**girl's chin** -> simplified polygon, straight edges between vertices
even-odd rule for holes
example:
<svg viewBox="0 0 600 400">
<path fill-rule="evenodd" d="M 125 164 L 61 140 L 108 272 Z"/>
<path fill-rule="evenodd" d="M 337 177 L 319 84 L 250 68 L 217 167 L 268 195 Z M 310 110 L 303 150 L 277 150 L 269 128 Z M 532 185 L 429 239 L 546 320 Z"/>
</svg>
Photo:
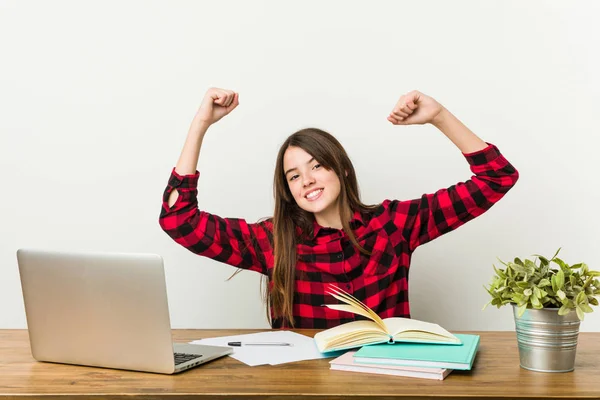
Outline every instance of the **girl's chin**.
<svg viewBox="0 0 600 400">
<path fill-rule="evenodd" d="M 323 202 L 319 200 L 318 200 L 314 202 L 306 202 L 306 201 L 299 205 L 302 209 L 309 212 L 316 213 L 323 211 L 326 207 L 327 205 Z"/>
</svg>

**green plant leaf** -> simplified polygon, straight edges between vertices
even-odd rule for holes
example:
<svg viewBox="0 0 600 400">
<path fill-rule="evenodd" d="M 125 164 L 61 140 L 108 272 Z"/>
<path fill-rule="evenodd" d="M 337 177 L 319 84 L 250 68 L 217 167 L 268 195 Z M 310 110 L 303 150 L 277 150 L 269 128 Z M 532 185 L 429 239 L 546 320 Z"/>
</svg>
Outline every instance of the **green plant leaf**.
<svg viewBox="0 0 600 400">
<path fill-rule="evenodd" d="M 533 256 L 538 257 L 542 266 L 546 266 L 549 265 L 549 260 L 544 257 L 544 256 L 537 254 L 533 254 Z"/>
<path fill-rule="evenodd" d="M 550 269 L 549 265 L 543 265 L 541 269 L 541 277 L 549 277 L 550 275 L 549 273 Z"/>
<path fill-rule="evenodd" d="M 594 312 L 593 311 L 593 309 L 587 304 L 583 303 L 579 305 L 583 312 L 588 313 Z"/>
<path fill-rule="evenodd" d="M 563 270 L 568 269 L 568 267 L 566 263 L 562 260 L 556 257 L 552 260 L 552 261 L 560 266 L 562 271 Z"/>
<path fill-rule="evenodd" d="M 579 319 L 582 321 L 584 320 L 584 313 L 581 307 L 577 306 L 576 308 L 576 312 Z"/>
<path fill-rule="evenodd" d="M 495 272 L 500 278 L 505 279 L 507 277 L 505 273 L 504 274 L 504 270 L 496 268 L 496 267 L 494 264 L 493 267 Z"/>
<path fill-rule="evenodd" d="M 517 314 L 518 317 L 520 318 L 524 313 L 527 307 L 527 305 L 526 303 L 518 307 Z"/>
<path fill-rule="evenodd" d="M 508 264 L 503 261 L 499 258 L 497 256 L 498 261 L 501 261 L 499 262 L 506 266 L 508 266 Z"/>
<path fill-rule="evenodd" d="M 562 289 L 564 287 L 565 279 L 564 273 L 561 268 L 561 270 L 559 270 L 555 276 L 556 276 L 556 285 L 558 289 Z"/>
<path fill-rule="evenodd" d="M 566 295 L 563 291 L 559 289 L 556 293 L 556 294 L 561 301 L 564 301 L 562 300 L 566 299 Z"/>
<path fill-rule="evenodd" d="M 560 308 L 558 312 L 559 315 L 566 315 L 570 312 L 570 308 L 567 305 L 563 304 Z"/>
<path fill-rule="evenodd" d="M 525 297 L 521 294 L 517 293 L 513 293 L 515 294 L 512 294 L 512 299 L 516 304 L 520 305 L 526 302 Z"/>
<path fill-rule="evenodd" d="M 517 257 L 515 257 L 514 262 L 516 264 L 521 265 L 519 266 L 524 266 L 524 265 L 521 259 Z"/>
<path fill-rule="evenodd" d="M 517 275 L 524 275 L 528 274 L 533 273 L 533 270 L 530 271 L 530 269 L 526 267 L 516 264 L 510 263 L 509 267 L 517 273 Z"/>
<path fill-rule="evenodd" d="M 550 280 L 549 280 L 546 278 L 542 278 L 538 284 L 538 287 L 542 288 L 548 286 L 552 285 L 551 284 Z"/>
<path fill-rule="evenodd" d="M 561 247 L 559 247 L 559 248 L 551 259 L 552 260 L 558 255 L 561 250 Z"/>
<path fill-rule="evenodd" d="M 547 297 L 547 298 L 549 302 L 550 303 L 555 307 L 559 307 L 561 304 L 555 300 L 555 299 L 551 297 Z"/>
<path fill-rule="evenodd" d="M 537 268 L 537 265 L 532 261 L 528 259 L 525 259 L 525 267 L 528 273 L 529 274 L 533 274 Z"/>
</svg>

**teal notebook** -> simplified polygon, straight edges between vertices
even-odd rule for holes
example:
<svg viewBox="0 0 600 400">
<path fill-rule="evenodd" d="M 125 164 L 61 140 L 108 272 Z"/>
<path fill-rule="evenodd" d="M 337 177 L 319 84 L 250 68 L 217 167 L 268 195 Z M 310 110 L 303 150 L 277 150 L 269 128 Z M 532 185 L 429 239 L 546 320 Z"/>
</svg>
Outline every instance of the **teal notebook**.
<svg viewBox="0 0 600 400">
<path fill-rule="evenodd" d="M 375 364 L 397 365 L 421 367 L 442 368 L 461 370 L 470 370 L 476 355 L 480 339 L 480 335 L 460 334 L 455 334 L 461 341 L 463 345 L 454 345 L 450 346 L 435 344 L 407 343 L 381 344 L 364 346 L 354 354 L 354 359 L 356 363 Z"/>
</svg>

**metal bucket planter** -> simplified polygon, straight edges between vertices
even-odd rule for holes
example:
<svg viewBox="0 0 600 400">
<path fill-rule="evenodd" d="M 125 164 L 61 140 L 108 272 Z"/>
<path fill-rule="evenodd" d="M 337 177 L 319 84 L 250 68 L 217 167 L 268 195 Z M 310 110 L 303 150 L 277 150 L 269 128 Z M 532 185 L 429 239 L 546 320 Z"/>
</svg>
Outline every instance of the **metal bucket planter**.
<svg viewBox="0 0 600 400">
<path fill-rule="evenodd" d="M 575 360 L 580 321 L 574 311 L 562 316 L 558 314 L 558 308 L 536 309 L 527 309 L 521 317 L 517 316 L 517 307 L 513 304 L 516 331 L 521 367 L 529 370 L 543 372 L 566 372 L 573 371 Z"/>
</svg>

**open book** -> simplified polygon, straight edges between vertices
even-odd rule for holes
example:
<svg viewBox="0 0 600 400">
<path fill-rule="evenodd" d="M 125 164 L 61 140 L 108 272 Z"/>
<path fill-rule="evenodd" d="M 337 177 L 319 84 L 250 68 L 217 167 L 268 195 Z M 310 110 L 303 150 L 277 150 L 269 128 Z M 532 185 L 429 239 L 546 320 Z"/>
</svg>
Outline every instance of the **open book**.
<svg viewBox="0 0 600 400">
<path fill-rule="evenodd" d="M 317 333 L 314 338 L 320 352 L 328 352 L 359 347 L 365 345 L 384 343 L 407 342 L 442 344 L 461 344 L 461 340 L 437 324 L 417 320 L 408 318 L 394 317 L 382 319 L 372 310 L 353 296 L 334 286 L 330 286 L 328 293 L 345 304 L 325 305 L 331 309 L 349 312 L 369 318 L 371 321 L 365 320 L 349 322 Z"/>
</svg>

